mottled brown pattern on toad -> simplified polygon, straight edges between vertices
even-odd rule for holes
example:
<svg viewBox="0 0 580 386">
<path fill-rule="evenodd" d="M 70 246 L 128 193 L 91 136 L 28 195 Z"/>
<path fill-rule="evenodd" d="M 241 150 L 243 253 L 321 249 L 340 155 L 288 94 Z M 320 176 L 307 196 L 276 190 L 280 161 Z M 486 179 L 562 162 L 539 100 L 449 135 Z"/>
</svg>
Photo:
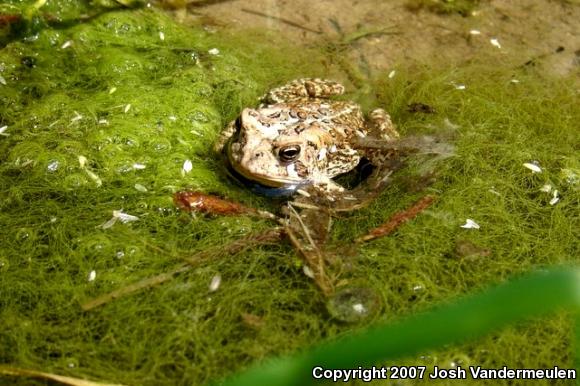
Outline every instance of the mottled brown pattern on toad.
<svg viewBox="0 0 580 386">
<path fill-rule="evenodd" d="M 376 109 L 371 112 L 369 122 L 365 121 L 360 106 L 352 101 L 335 101 L 327 98 L 344 93 L 344 86 L 332 81 L 317 79 L 299 79 L 272 90 L 263 97 L 264 103 L 255 109 L 249 108 L 244 109 L 239 117 L 226 128 L 216 146 L 217 151 L 225 151 L 234 170 L 247 179 L 271 187 L 287 187 L 311 185 L 326 191 L 340 191 L 344 189 L 332 180 L 335 176 L 349 171 L 356 167 L 365 152 L 359 148 L 353 148 L 357 138 L 363 138 L 369 135 L 385 140 L 394 140 L 399 136 L 392 123 L 388 114 L 382 109 Z"/>
</svg>

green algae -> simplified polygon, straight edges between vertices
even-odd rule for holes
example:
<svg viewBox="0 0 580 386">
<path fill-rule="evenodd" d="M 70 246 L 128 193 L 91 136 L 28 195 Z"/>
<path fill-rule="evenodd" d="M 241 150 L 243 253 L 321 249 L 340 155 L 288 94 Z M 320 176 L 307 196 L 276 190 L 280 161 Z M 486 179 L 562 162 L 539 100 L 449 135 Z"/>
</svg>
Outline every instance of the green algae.
<svg viewBox="0 0 580 386">
<path fill-rule="evenodd" d="M 424 312 L 397 323 L 378 323 L 367 329 L 317 346 L 301 354 L 277 359 L 256 367 L 228 381 L 223 385 L 238 386 L 274 383 L 287 386 L 308 384 L 316 367 L 323 369 L 345 369 L 368 368 L 379 359 L 396 359 L 402 355 L 424 351 L 429 347 L 435 347 L 483 335 L 508 323 L 531 317 L 560 311 L 564 308 L 578 310 L 578 269 L 557 269 L 533 274 L 484 291 L 448 305 L 440 306 L 429 312 Z M 401 366 L 387 367 L 381 375 L 382 379 L 410 380 L 414 383 L 421 380 L 433 381 L 425 363 L 421 368 L 427 372 L 421 376 L 416 365 L 412 363 L 408 373 L 396 370 Z M 463 375 L 448 377 L 452 379 L 467 379 L 467 367 L 476 367 L 465 354 L 458 357 L 450 367 L 465 370 Z M 348 378 L 366 378 L 370 376 L 353 375 Z M 496 377 L 483 377 L 491 380 Z"/>
<path fill-rule="evenodd" d="M 211 249 L 272 225 L 255 219 L 188 217 L 174 210 L 171 193 L 184 187 L 213 192 L 270 210 L 275 206 L 228 181 L 211 149 L 221 127 L 270 87 L 300 76 L 333 76 L 316 51 L 296 51 L 286 43 L 258 34 L 219 37 L 198 27 L 187 28 L 152 10 L 113 12 L 67 29 L 43 28 L 33 39 L 15 40 L 0 51 L 0 75 L 6 84 L 0 84 L 0 127 L 8 126 L 0 140 L 0 222 L 3 233 L 0 258 L 0 363 L 126 384 L 202 384 L 228 375 L 270 355 L 289 353 L 352 328 L 335 322 L 325 311 L 326 300 L 297 266 L 293 249 L 283 243 L 208 262 L 162 286 L 118 300 L 85 314 L 80 310 L 80 302 L 168 270 L 196 252 Z M 418 173 L 434 172 L 435 183 L 426 189 L 440 197 L 436 205 L 391 236 L 363 246 L 349 261 L 351 282 L 363 281 L 384 299 L 381 320 L 389 320 L 530 269 L 575 261 L 578 253 L 578 184 L 576 88 L 570 79 L 552 79 L 507 63 L 492 67 L 487 61 L 456 69 L 425 67 L 399 69 L 392 80 L 385 75 L 372 82 L 377 104 L 387 107 L 403 134 L 444 134 L 456 144 L 456 155 L 430 171 L 416 166 L 397 175 L 392 186 L 369 208 L 337 220 L 332 239 L 339 245 L 384 222 L 391 213 L 405 208 L 426 192 L 412 188 Z M 537 367 L 570 366 L 571 321 L 563 315 L 504 330 L 480 341 L 408 359 L 408 363 L 445 366 L 457 361 L 485 366 Z M 492 255 L 464 259 L 453 252 L 461 239 L 490 250 Z M 139 220 L 102 229 L 115 210 L 138 216 Z M 414 114 L 406 107 L 416 101 L 434 106 L 438 114 Z M 262 319 L 262 327 L 254 328 L 241 321 L 244 312 Z M 216 273 L 222 276 L 221 289 L 210 294 L 207 286 Z M 560 202 L 550 205 L 553 194 L 539 191 L 547 183 L 559 191 Z M 536 175 L 521 165 L 536 160 L 544 171 Z M 482 225 L 479 230 L 459 228 L 468 217 Z M 191 159 L 193 169 L 186 173 L 182 165 Z"/>
</svg>

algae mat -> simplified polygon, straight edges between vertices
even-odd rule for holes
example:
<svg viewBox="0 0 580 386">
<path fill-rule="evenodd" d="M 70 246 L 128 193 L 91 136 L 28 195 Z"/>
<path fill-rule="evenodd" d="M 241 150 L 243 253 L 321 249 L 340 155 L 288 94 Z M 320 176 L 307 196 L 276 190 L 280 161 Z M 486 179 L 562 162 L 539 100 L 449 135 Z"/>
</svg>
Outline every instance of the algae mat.
<svg viewBox="0 0 580 386">
<path fill-rule="evenodd" d="M 11 41 L 0 51 L 0 173 L 2 242 L 0 252 L 0 363 L 47 372 L 131 385 L 200 384 L 221 378 L 268 356 L 287 353 L 356 327 L 340 324 L 327 313 L 324 298 L 304 275 L 291 247 L 283 243 L 214 259 L 154 289 L 117 300 L 86 313 L 79 304 L 104 293 L 169 270 L 186 257 L 270 228 L 272 224 L 244 217 L 228 218 L 191 217 L 174 210 L 171 193 L 186 187 L 235 198 L 253 206 L 274 209 L 276 204 L 255 196 L 226 179 L 211 147 L 220 129 L 244 107 L 252 105 L 267 88 L 299 76 L 336 76 L 340 72 L 328 64 L 337 53 L 312 49 L 291 50 L 281 42 L 269 43 L 266 36 L 217 36 L 200 28 L 184 28 L 154 10 L 108 12 L 85 23 L 66 28 L 45 28 L 28 37 Z M 407 207 L 427 190 L 440 196 L 438 204 L 391 237 L 375 241 L 348 255 L 351 282 L 363 281 L 378 292 L 384 303 L 378 318 L 386 321 L 523 271 L 552 264 L 573 263 L 578 251 L 578 114 L 576 89 L 570 79 L 551 79 L 526 68 L 489 65 L 489 58 L 460 69 L 423 67 L 399 68 L 395 77 L 382 76 L 368 85 L 369 94 L 348 96 L 387 108 L 403 133 L 442 133 L 455 142 L 456 155 L 435 170 L 424 164 L 399 174 L 394 185 L 369 208 L 337 221 L 333 238 L 338 246 L 386 220 L 390 213 Z M 406 359 L 409 363 L 444 366 L 456 363 L 486 366 L 537 367 L 570 366 L 571 323 L 565 314 L 505 330 L 478 342 Z M 418 102 L 434 106 L 436 115 L 409 111 L 408 104 Z M 223 280 L 218 291 L 209 292 L 209 284 L 218 273 Z M 0 383 L 32 384 L 30 380 L 0 378 Z M 479 229 L 460 228 L 468 218 L 480 225 Z M 534 164 L 542 170 L 536 174 L 522 164 Z"/>
</svg>

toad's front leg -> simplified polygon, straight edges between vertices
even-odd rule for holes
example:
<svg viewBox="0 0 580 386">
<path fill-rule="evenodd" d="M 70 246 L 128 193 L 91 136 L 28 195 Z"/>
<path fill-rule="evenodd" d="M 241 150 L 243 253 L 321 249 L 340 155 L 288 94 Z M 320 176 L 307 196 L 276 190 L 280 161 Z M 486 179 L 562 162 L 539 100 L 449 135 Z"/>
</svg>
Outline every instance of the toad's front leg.
<svg viewBox="0 0 580 386">
<path fill-rule="evenodd" d="M 223 151 L 225 145 L 228 141 L 234 134 L 237 130 L 238 128 L 236 124 L 236 121 L 232 121 L 223 129 L 214 145 L 214 151 L 219 154 Z"/>
</svg>

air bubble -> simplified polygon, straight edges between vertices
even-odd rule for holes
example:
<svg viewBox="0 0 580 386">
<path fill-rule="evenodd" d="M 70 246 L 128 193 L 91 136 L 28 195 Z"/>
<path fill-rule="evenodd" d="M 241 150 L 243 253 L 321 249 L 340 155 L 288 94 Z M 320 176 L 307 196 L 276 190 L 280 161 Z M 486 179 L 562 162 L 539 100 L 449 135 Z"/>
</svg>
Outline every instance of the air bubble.
<svg viewBox="0 0 580 386">
<path fill-rule="evenodd" d="M 85 257 L 94 256 L 92 257 L 101 256 L 110 256 L 114 255 L 112 248 L 112 244 L 110 240 L 106 237 L 102 235 L 94 235 L 86 238 L 81 241 L 80 246 L 82 252 Z"/>
<path fill-rule="evenodd" d="M 16 240 L 21 242 L 29 239 L 32 231 L 28 228 L 20 228 L 16 233 L 16 237 L 15 235 Z"/>
<path fill-rule="evenodd" d="M 330 299 L 327 304 L 327 308 L 332 317 L 344 322 L 354 323 L 369 319 L 378 313 L 381 307 L 381 298 L 373 289 L 366 287 L 346 287 L 337 291 Z"/>
<path fill-rule="evenodd" d="M 56 172 L 58 169 L 60 165 L 60 162 L 57 160 L 50 160 L 47 166 L 47 170 L 50 172 Z"/>
<path fill-rule="evenodd" d="M 85 174 L 76 173 L 68 175 L 64 178 L 63 185 L 68 189 L 72 189 L 72 190 L 80 188 L 87 185 L 88 183 L 88 179 Z"/>
<path fill-rule="evenodd" d="M 210 120 L 209 119 L 205 113 L 201 111 L 195 111 L 190 116 L 190 120 L 193 122 L 197 122 L 206 123 Z"/>
<path fill-rule="evenodd" d="M 135 161 L 131 160 L 119 160 L 116 164 L 114 168 L 117 173 L 120 174 L 124 174 L 132 172 L 134 169 L 133 165 Z"/>
<path fill-rule="evenodd" d="M 139 247 L 130 245 L 125 248 L 125 254 L 130 257 L 138 256 L 139 255 L 141 251 Z"/>
<path fill-rule="evenodd" d="M 150 145 L 153 151 L 157 153 L 166 153 L 170 151 L 171 149 L 171 145 L 170 141 L 163 138 L 159 138 L 152 141 Z"/>
</svg>

